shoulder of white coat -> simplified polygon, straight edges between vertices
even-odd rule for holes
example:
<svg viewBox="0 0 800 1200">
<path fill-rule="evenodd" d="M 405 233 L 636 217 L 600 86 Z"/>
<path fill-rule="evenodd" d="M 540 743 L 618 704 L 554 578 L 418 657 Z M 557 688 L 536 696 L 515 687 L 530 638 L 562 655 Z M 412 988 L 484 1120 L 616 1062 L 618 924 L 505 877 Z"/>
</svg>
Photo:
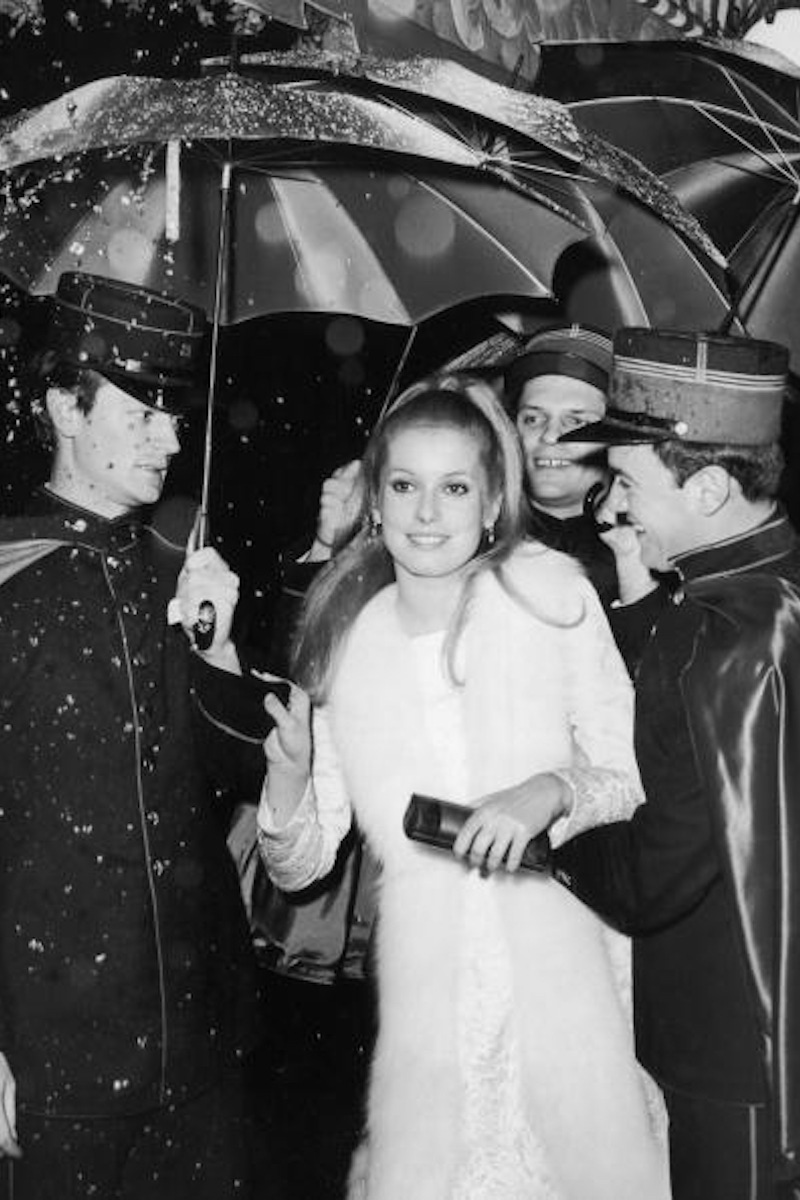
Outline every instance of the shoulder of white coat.
<svg viewBox="0 0 800 1200">
<path fill-rule="evenodd" d="M 502 567 L 502 574 L 513 589 L 529 602 L 545 606 L 545 615 L 570 620 L 578 618 L 587 596 L 593 596 L 593 589 L 580 563 L 571 556 L 536 542 L 526 542 L 518 548 Z"/>
<path fill-rule="evenodd" d="M 342 645 L 334 678 L 334 686 L 343 666 L 350 663 L 355 658 L 360 660 L 374 652 L 374 646 L 381 647 L 382 640 L 386 638 L 393 629 L 396 622 L 396 606 L 395 601 L 396 585 L 390 584 L 371 598 L 359 613 L 347 633 Z"/>
</svg>

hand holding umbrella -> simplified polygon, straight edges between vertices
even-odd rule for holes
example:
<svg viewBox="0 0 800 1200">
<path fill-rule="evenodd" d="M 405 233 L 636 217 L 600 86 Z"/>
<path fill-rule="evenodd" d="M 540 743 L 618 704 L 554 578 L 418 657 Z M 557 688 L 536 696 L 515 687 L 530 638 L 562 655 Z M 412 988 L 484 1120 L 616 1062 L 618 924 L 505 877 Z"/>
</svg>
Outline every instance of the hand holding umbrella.
<svg viewBox="0 0 800 1200">
<path fill-rule="evenodd" d="M 215 666 L 236 674 L 240 673 L 238 657 L 231 638 L 231 628 L 239 592 L 239 578 L 228 566 L 216 550 L 207 546 L 197 549 L 198 527 L 197 522 L 189 538 L 185 563 L 178 578 L 175 597 L 170 603 L 168 619 L 171 624 L 180 623 L 195 648 Z"/>
</svg>

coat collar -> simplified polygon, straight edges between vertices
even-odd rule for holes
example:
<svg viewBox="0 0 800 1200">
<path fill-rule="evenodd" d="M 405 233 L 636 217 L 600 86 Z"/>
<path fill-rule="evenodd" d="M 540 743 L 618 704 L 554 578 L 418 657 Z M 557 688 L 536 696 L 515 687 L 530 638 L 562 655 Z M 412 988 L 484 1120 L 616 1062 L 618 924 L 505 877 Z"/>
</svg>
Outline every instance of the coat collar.
<svg viewBox="0 0 800 1200">
<path fill-rule="evenodd" d="M 761 569 L 782 559 L 797 551 L 798 539 L 784 511 L 779 507 L 763 522 L 750 531 L 676 557 L 673 566 L 684 582 L 738 574 Z"/>
<path fill-rule="evenodd" d="M 139 538 L 142 528 L 141 515 L 136 511 L 111 520 L 64 500 L 43 487 L 33 495 L 24 515 L 0 520 L 0 542 L 4 543 L 24 541 L 43 540 L 67 544 L 88 546 L 97 550 L 123 552 L 133 546 Z"/>
</svg>

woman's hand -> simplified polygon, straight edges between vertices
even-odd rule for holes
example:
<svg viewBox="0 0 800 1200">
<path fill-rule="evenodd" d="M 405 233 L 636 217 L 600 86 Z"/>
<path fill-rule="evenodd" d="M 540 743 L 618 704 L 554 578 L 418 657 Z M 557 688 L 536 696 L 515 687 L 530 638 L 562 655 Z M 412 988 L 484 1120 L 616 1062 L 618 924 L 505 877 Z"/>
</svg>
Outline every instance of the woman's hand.
<svg viewBox="0 0 800 1200">
<path fill-rule="evenodd" d="M 544 831 L 559 817 L 568 811 L 570 795 L 567 785 L 556 774 L 542 773 L 531 777 L 520 784 L 491 794 L 479 803 L 458 834 L 452 850 L 457 856 L 487 872 L 493 872 L 502 867 L 510 873 L 519 869 L 524 851 L 531 838 Z"/>
<path fill-rule="evenodd" d="M 264 749 L 268 764 L 268 772 L 264 795 L 276 824 L 283 825 L 290 819 L 300 802 L 308 784 L 311 766 L 310 700 L 306 693 L 292 683 L 288 707 L 284 706 L 275 694 L 269 693 L 264 700 L 265 709 L 275 722 L 275 726 L 265 740 Z"/>
</svg>

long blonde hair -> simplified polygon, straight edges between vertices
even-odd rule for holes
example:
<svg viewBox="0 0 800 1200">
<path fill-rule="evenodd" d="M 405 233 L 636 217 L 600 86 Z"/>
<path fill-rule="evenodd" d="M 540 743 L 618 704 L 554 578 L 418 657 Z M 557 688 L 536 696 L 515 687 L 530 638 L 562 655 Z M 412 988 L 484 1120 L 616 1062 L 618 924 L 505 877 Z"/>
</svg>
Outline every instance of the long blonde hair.
<svg viewBox="0 0 800 1200">
<path fill-rule="evenodd" d="M 376 425 L 362 459 L 363 500 L 354 533 L 317 577 L 307 595 L 292 650 L 292 675 L 317 703 L 325 699 L 343 642 L 357 617 L 371 598 L 395 579 L 394 566 L 381 538 L 372 527 L 371 514 L 378 503 L 390 442 L 397 433 L 415 425 L 436 425 L 458 429 L 472 435 L 478 444 L 491 502 L 500 501 L 492 541 L 482 545 L 467 567 L 461 597 L 448 630 L 446 648 L 451 670 L 454 649 L 465 622 L 469 601 L 477 574 L 489 570 L 497 573 L 523 536 L 523 465 L 516 432 L 492 389 L 484 382 L 464 373 L 431 376 L 404 391 Z"/>
</svg>

